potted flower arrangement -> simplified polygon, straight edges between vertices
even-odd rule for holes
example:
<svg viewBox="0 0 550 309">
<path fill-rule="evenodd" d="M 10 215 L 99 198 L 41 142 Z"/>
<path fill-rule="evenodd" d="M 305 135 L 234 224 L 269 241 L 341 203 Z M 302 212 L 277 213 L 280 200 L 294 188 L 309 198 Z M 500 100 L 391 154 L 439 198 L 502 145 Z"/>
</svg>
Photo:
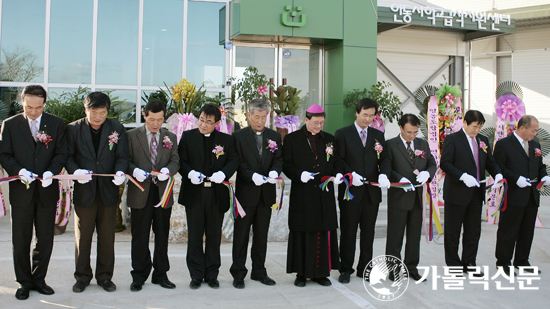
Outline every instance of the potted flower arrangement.
<svg viewBox="0 0 550 309">
<path fill-rule="evenodd" d="M 271 100 L 274 104 L 273 110 L 278 114 L 274 119 L 274 125 L 281 134 L 282 141 L 284 142 L 284 136 L 297 130 L 300 123 L 299 117 L 295 114 L 299 108 L 302 101 L 299 96 L 302 91 L 290 86 L 279 86 L 274 92 L 275 96 Z"/>
<path fill-rule="evenodd" d="M 184 78 L 180 82 L 168 88 L 171 98 L 171 102 L 169 107 L 173 107 L 175 111 L 167 120 L 167 129 L 177 135 L 178 144 L 183 132 L 197 127 L 198 118 L 198 112 L 204 103 L 205 99 L 206 91 L 202 90 L 202 86 L 198 89 L 196 89 L 195 85 L 189 82 Z"/>
</svg>

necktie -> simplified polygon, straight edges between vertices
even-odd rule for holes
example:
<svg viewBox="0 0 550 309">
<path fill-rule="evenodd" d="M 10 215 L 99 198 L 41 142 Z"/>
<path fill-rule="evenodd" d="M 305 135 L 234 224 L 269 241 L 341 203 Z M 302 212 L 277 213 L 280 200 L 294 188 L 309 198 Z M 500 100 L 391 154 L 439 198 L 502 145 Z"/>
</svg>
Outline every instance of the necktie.
<svg viewBox="0 0 550 309">
<path fill-rule="evenodd" d="M 156 136 L 156 132 L 151 132 L 152 135 L 151 138 L 150 148 L 152 165 L 153 170 L 156 170 L 157 149 L 157 143 Z"/>
<path fill-rule="evenodd" d="M 35 141 L 37 140 L 37 137 L 36 137 L 38 130 L 38 122 L 36 119 L 31 121 L 31 133 Z"/>
<path fill-rule="evenodd" d="M 479 148 L 476 141 L 474 137 L 470 137 L 472 145 L 474 158 L 476 166 L 477 172 L 477 179 L 480 180 L 480 176 L 479 157 Z"/>
<path fill-rule="evenodd" d="M 366 140 L 367 138 L 365 130 L 363 130 L 365 129 L 361 130 L 361 140 L 364 147 L 366 146 Z"/>
<path fill-rule="evenodd" d="M 414 153 L 410 146 L 411 144 L 411 142 L 406 142 L 407 146 L 407 151 L 410 157 L 411 161 L 414 166 L 415 163 L 415 158 Z"/>
<path fill-rule="evenodd" d="M 527 155 L 528 157 L 529 155 L 529 148 L 528 143 L 527 141 L 523 141 L 523 147 Z"/>
</svg>

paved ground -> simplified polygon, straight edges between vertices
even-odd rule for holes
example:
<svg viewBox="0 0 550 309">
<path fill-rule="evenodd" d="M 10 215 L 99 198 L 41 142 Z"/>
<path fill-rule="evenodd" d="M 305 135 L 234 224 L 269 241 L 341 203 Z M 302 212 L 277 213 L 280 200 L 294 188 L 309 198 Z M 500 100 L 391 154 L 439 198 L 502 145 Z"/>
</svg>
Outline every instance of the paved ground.
<svg viewBox="0 0 550 309">
<path fill-rule="evenodd" d="M 96 285 L 95 281 L 81 294 L 72 293 L 74 262 L 74 241 L 72 222 L 64 235 L 57 236 L 46 282 L 56 290 L 55 295 L 45 296 L 32 291 L 29 300 L 19 301 L 14 296 L 16 290 L 11 253 L 11 231 L 9 217 L 0 218 L 0 308 L 204 308 L 283 308 L 356 308 L 497 308 L 546 307 L 550 298 L 550 285 L 547 280 L 550 275 L 550 231 L 547 227 L 537 228 L 531 255 L 531 263 L 540 267 L 543 273 L 540 280 L 533 282 L 532 286 L 539 289 L 534 291 L 520 291 L 518 283 L 502 285 L 515 288 L 510 291 L 497 290 L 496 283 L 489 279 L 488 290 L 484 290 L 483 286 L 465 283 L 463 290 L 444 290 L 442 279 L 436 280 L 437 290 L 433 288 L 432 280 L 418 284 L 411 281 L 406 291 L 400 298 L 389 302 L 379 301 L 368 294 L 360 278 L 353 276 L 350 284 L 342 285 L 337 282 L 338 272 L 332 271 L 333 286 L 324 287 L 309 281 L 304 289 L 293 286 L 294 276 L 285 272 L 286 256 L 286 242 L 271 242 L 268 246 L 267 267 L 269 275 L 278 283 L 274 287 L 269 287 L 247 279 L 245 290 L 238 290 L 232 287 L 232 278 L 229 273 L 231 261 L 231 243 L 222 244 L 222 265 L 219 278 L 221 286 L 215 291 L 204 284 L 199 290 L 191 290 L 188 286 L 190 279 L 185 262 L 186 244 L 170 244 L 169 251 L 171 266 L 169 277 L 178 287 L 174 290 L 167 290 L 148 282 L 141 292 L 133 293 L 128 289 L 131 282 L 130 269 L 130 234 L 126 231 L 116 235 L 116 266 L 113 280 L 119 289 L 109 294 Z M 496 227 L 484 224 L 477 264 L 488 266 L 490 277 L 495 274 L 495 262 L 494 255 Z M 421 266 L 436 266 L 440 275 L 443 270 L 444 258 L 442 245 L 433 242 L 429 244 L 421 242 Z M 540 215 L 543 222 L 550 226 L 550 198 L 544 197 L 541 204 Z M 385 238 L 376 238 L 374 245 L 374 254 L 379 255 L 384 254 Z"/>
</svg>

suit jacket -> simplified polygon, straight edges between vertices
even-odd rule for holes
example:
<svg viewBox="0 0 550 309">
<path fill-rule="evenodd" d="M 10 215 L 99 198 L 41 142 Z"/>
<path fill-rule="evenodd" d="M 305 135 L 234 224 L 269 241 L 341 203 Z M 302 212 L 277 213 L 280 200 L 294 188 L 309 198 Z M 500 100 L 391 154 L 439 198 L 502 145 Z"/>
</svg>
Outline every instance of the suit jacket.
<svg viewBox="0 0 550 309">
<path fill-rule="evenodd" d="M 60 173 L 67 160 L 67 146 L 65 138 L 65 127 L 62 119 L 47 113 L 43 113 L 39 127 L 39 131 L 43 131 L 53 139 L 49 142 L 47 148 L 44 143 L 39 141 L 35 142 L 31 133 L 27 117 L 22 113 L 4 120 L 1 131 L 0 154 L 0 162 L 10 176 L 18 175 L 21 169 L 25 168 L 29 171 L 37 174 L 41 178 L 44 172 L 49 171 L 56 175 Z M 10 191 L 10 202 L 12 206 L 19 207 L 25 207 L 30 205 L 37 185 L 41 200 L 45 204 L 55 204 L 59 197 L 59 190 L 57 180 L 53 180 L 52 184 L 46 188 L 43 188 L 40 181 L 34 181 L 30 184 L 30 188 L 27 190 L 25 185 L 19 181 L 13 181 L 9 183 Z"/>
<path fill-rule="evenodd" d="M 263 132 L 262 155 L 260 156 L 257 149 L 256 134 L 252 128 L 247 127 L 233 133 L 237 153 L 239 157 L 239 166 L 236 181 L 236 196 L 240 203 L 245 207 L 255 207 L 259 202 L 261 194 L 263 193 L 263 202 L 269 206 L 273 205 L 276 201 L 276 188 L 275 184 L 267 183 L 261 186 L 256 186 L 252 180 L 252 174 L 257 173 L 267 177 L 270 171 L 275 171 L 281 175 L 283 166 L 281 136 L 278 132 L 265 127 Z M 277 142 L 277 149 L 273 153 L 268 147 L 268 139 Z"/>
<path fill-rule="evenodd" d="M 338 155 L 338 149 L 334 145 L 334 137 L 329 133 L 322 131 L 315 136 L 315 147 L 318 157 L 315 156 L 315 151 L 308 140 L 310 134 L 304 125 L 301 129 L 286 135 L 283 147 L 283 154 L 284 162 L 283 169 L 286 176 L 292 180 L 290 196 L 289 216 L 288 217 L 290 231 L 330 231 L 338 228 L 334 188 L 332 184 L 327 185 L 328 191 L 321 190 L 319 186 L 323 176 L 333 176 L 343 170 Z M 300 178 L 303 171 L 318 173 L 313 180 L 303 183 Z M 333 144 L 333 155 L 327 156 L 325 149 Z"/>
<path fill-rule="evenodd" d="M 94 147 L 91 135 L 90 126 L 86 118 L 81 119 L 71 123 L 67 127 L 67 134 L 68 152 L 67 171 L 72 174 L 78 169 L 86 169 L 98 174 L 114 174 L 118 171 L 127 172 L 129 163 L 128 146 L 125 128 L 115 120 L 107 119 L 102 126 L 100 140 L 97 155 Z M 74 183 L 74 190 L 73 201 L 76 206 L 85 207 L 91 206 L 95 199 L 96 195 L 96 190 L 99 188 L 103 203 L 108 206 L 116 206 L 119 202 L 119 187 L 112 183 L 113 177 L 92 177 L 92 181 L 86 184 Z M 113 145 L 112 150 L 109 149 L 109 140 L 108 136 L 114 132 L 118 133 L 118 143 Z"/>
<path fill-rule="evenodd" d="M 443 198 L 447 201 L 452 201 L 452 204 L 464 206 L 469 204 L 475 192 L 481 195 L 481 199 L 484 199 L 484 195 L 485 184 L 481 182 L 480 186 L 481 190 L 477 187 L 469 188 L 459 179 L 464 172 L 476 178 L 477 173 L 477 169 L 472 151 L 469 145 L 468 138 L 463 130 L 447 135 L 445 139 L 442 152 L 440 167 L 446 174 L 444 184 Z M 488 146 L 485 152 L 480 146 L 478 152 L 481 177 L 483 181 L 486 169 L 494 178 L 496 174 L 501 173 L 499 166 L 493 158 L 487 137 L 480 134 L 476 136 L 478 147 L 482 141 Z"/>
<path fill-rule="evenodd" d="M 538 179 L 539 182 L 545 176 L 547 176 L 546 167 L 542 160 L 542 156 L 535 157 L 535 148 L 541 149 L 540 143 L 533 141 L 529 141 L 529 157 L 525 152 L 523 146 L 513 134 L 503 139 L 499 140 L 496 144 L 494 152 L 494 157 L 501 170 L 504 177 L 508 182 L 508 189 L 507 193 L 508 201 L 508 205 L 513 206 L 525 207 L 532 194 L 538 207 L 540 203 L 540 194 L 536 189 L 536 183 L 532 183 L 532 187 L 520 188 L 517 186 L 516 182 L 520 176 L 526 177 L 532 180 Z"/>
<path fill-rule="evenodd" d="M 342 161 L 344 173 L 350 173 L 354 171 L 368 180 L 372 182 L 378 182 L 378 176 L 383 173 L 389 177 L 391 173 L 391 164 L 389 160 L 387 151 L 384 151 L 380 154 L 380 159 L 378 159 L 377 153 L 374 149 L 377 140 L 385 150 L 386 148 L 384 133 L 371 127 L 367 127 L 367 139 L 365 148 L 354 124 L 352 125 L 341 128 L 335 132 L 335 143 Z M 363 195 L 367 189 L 372 204 L 380 204 L 382 196 L 381 188 L 369 185 L 357 186 L 351 186 L 350 191 L 355 197 L 350 201 L 344 201 L 345 184 L 339 185 L 339 202 L 350 205 L 356 205 L 360 203 Z"/>
<path fill-rule="evenodd" d="M 129 152 L 129 166 L 127 174 L 132 175 L 135 168 L 138 168 L 150 173 L 152 170 L 152 165 L 150 147 L 147 137 L 146 125 L 131 130 L 127 132 Z M 175 134 L 161 127 L 159 133 L 158 140 L 156 166 L 159 171 L 165 166 L 173 176 L 179 171 L 179 158 L 177 146 L 177 138 Z M 151 186 L 151 176 L 141 183 L 145 190 L 143 192 L 137 188 L 134 184 L 128 183 L 128 198 L 127 203 L 129 207 L 139 209 L 145 206 Z M 152 186 L 159 191 L 159 197 L 162 197 L 168 183 L 168 181 L 158 181 L 158 186 Z M 172 143 L 172 148 L 165 147 L 163 141 L 166 135 Z M 171 195 L 166 207 L 171 207 L 173 204 L 173 196 Z"/>
<path fill-rule="evenodd" d="M 388 156 L 391 163 L 391 174 L 389 178 L 391 182 L 399 182 L 404 177 L 408 179 L 414 185 L 420 184 L 416 180 L 415 169 L 420 172 L 427 171 L 430 175 L 429 182 L 434 176 L 438 167 L 430 151 L 428 142 L 417 137 L 413 141 L 414 149 L 424 151 L 424 156 L 415 156 L 415 162 L 413 166 L 412 162 L 400 135 L 387 141 Z M 422 199 L 422 189 L 417 187 L 415 191 L 404 192 L 404 189 L 391 187 L 388 192 L 388 208 L 392 209 L 411 210 L 414 206 L 415 200 L 414 196 L 417 195 L 421 202 Z"/>
<path fill-rule="evenodd" d="M 188 177 L 188 173 L 192 170 L 203 173 L 204 171 L 204 160 L 212 160 L 212 173 L 222 171 L 226 176 L 225 180 L 228 181 L 236 171 L 239 165 L 239 161 L 234 144 L 234 138 L 230 135 L 214 130 L 213 133 L 213 146 L 222 146 L 225 153 L 217 158 L 214 152 L 204 153 L 203 136 L 198 129 L 183 132 L 178 148 L 180 160 L 180 173 L 182 176 L 182 183 L 179 198 L 179 203 L 189 208 L 193 207 L 197 204 L 201 203 L 203 184 L 197 185 L 192 184 Z M 214 195 L 214 199 L 221 212 L 226 212 L 229 208 L 229 192 L 226 186 L 221 184 L 212 183 Z M 205 175 L 208 177 L 212 175 Z"/>
</svg>

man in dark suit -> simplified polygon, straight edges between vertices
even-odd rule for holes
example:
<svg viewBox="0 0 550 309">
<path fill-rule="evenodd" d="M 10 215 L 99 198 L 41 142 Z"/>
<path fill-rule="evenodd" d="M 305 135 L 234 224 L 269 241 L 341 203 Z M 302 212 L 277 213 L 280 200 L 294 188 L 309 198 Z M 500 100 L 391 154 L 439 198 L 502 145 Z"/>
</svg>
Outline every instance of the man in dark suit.
<svg viewBox="0 0 550 309">
<path fill-rule="evenodd" d="M 387 234 L 386 247 L 386 255 L 394 256 L 400 259 L 404 235 L 406 230 L 406 242 L 404 263 L 408 270 L 409 277 L 417 281 L 421 278 L 417 268 L 420 257 L 420 245 L 422 222 L 422 207 L 426 207 L 422 203 L 422 188 L 413 188 L 389 188 L 388 193 Z M 423 185 L 434 177 L 437 167 L 435 160 L 432 155 L 427 141 L 416 137 L 419 131 L 420 121 L 417 116 L 405 113 L 399 121 L 400 135 L 386 142 L 392 171 L 390 177 L 390 182 L 405 182 L 414 185 Z M 390 273 L 390 279 L 397 277 Z"/>
<path fill-rule="evenodd" d="M 440 168 L 446 173 L 443 191 L 443 197 L 445 202 L 444 217 L 444 243 L 446 266 L 462 266 L 464 272 L 473 272 L 475 277 L 483 277 L 483 272 L 475 272 L 476 263 L 476 259 L 481 231 L 481 213 L 485 195 L 485 183 L 480 183 L 485 177 L 486 169 L 497 183 L 503 178 L 499 167 L 493 158 L 487 137 L 479 133 L 485 121 L 483 114 L 476 110 L 469 110 L 464 117 L 465 126 L 459 131 L 445 137 L 441 158 Z M 462 243 L 462 258 L 458 256 L 459 241 L 462 228 L 464 229 Z"/>
<path fill-rule="evenodd" d="M 75 278 L 77 282 L 73 286 L 73 292 L 83 292 L 93 277 L 90 261 L 91 247 L 94 230 L 97 230 L 97 257 L 95 277 L 99 286 L 110 292 L 116 290 L 116 285 L 111 281 L 114 268 L 114 249 L 116 214 L 119 201 L 119 186 L 125 182 L 125 173 L 128 169 L 128 146 L 125 128 L 119 122 L 107 118 L 111 103 L 108 95 L 100 92 L 92 92 L 84 100 L 86 117 L 71 123 L 67 127 L 68 160 L 66 168 L 68 172 L 77 175 L 82 175 L 95 173 L 102 174 L 116 174 L 113 179 L 105 177 L 93 177 L 89 180 L 79 180 L 75 183 L 73 199 L 75 214 L 75 233 L 76 245 Z"/>
<path fill-rule="evenodd" d="M 184 132 L 181 138 L 178 148 L 180 159 L 180 173 L 183 178 L 178 202 L 186 207 L 187 225 L 188 229 L 187 264 L 191 277 L 190 287 L 198 290 L 203 280 L 212 288 L 219 288 L 219 282 L 217 278 L 221 261 L 220 251 L 221 239 L 221 230 L 224 214 L 229 208 L 229 194 L 228 189 L 222 182 L 230 179 L 240 164 L 235 148 L 233 137 L 215 130 L 221 118 L 221 114 L 217 106 L 210 104 L 206 104 L 200 109 L 198 124 L 198 128 Z M 203 235 L 207 236 L 203 250 Z"/>
<path fill-rule="evenodd" d="M 247 273 L 246 263 L 250 229 L 253 225 L 253 242 L 251 250 L 252 266 L 251 278 L 267 285 L 275 285 L 275 281 L 268 276 L 265 265 L 268 232 L 271 215 L 271 206 L 276 203 L 276 191 L 275 180 L 283 170 L 281 137 L 278 132 L 265 127 L 270 108 L 268 102 L 262 99 L 256 99 L 249 102 L 247 115 L 249 126 L 234 133 L 236 150 L 240 160 L 236 183 L 236 196 L 247 214 L 244 218 L 236 218 L 234 224 L 233 255 L 233 262 L 230 271 L 234 279 L 233 284 L 235 288 L 241 289 L 245 287 L 244 278 Z"/>
<path fill-rule="evenodd" d="M 340 269 L 336 228 L 338 227 L 334 189 L 330 183 L 325 190 L 319 188 L 322 178 L 326 176 L 335 176 L 335 185 L 341 183 L 342 176 L 341 172 L 342 168 L 337 149 L 334 145 L 334 136 L 322 130 L 325 120 L 325 113 L 321 106 L 314 104 L 307 109 L 305 124 L 300 130 L 288 134 L 285 138 L 283 150 L 284 166 L 284 173 L 292 180 L 288 220 L 290 232 L 288 242 L 287 265 L 287 273 L 297 273 L 294 285 L 298 287 L 305 287 L 308 278 L 323 286 L 330 286 L 331 282 L 328 278 L 332 269 Z"/>
<path fill-rule="evenodd" d="M 38 85 L 30 85 L 23 88 L 21 95 L 24 112 L 4 120 L 1 131 L 0 154 L 0 162 L 10 176 L 18 175 L 31 186 L 27 189 L 23 182 L 13 181 L 9 183 L 12 224 L 13 257 L 16 279 L 19 287 L 15 295 L 17 299 L 23 300 L 29 298 L 29 290 L 33 289 L 42 294 L 49 295 L 54 294 L 54 290 L 45 283 L 45 279 L 53 247 L 56 205 L 59 194 L 57 180 L 52 181 L 51 177 L 60 173 L 67 160 L 67 153 L 64 124 L 61 118 L 43 112 L 44 105 L 47 95 L 45 89 Z M 32 266 L 30 259 L 30 250 L 34 226 L 36 241 L 33 251 Z M 33 182 L 37 176 L 43 176 L 42 186 Z"/>
<path fill-rule="evenodd" d="M 539 129 L 539 122 L 534 116 L 526 115 L 518 121 L 518 129 L 512 134 L 496 143 L 494 154 L 495 159 L 501 169 L 503 174 L 508 181 L 507 208 L 500 212 L 500 217 L 497 235 L 496 251 L 497 267 L 503 267 L 505 272 L 510 275 L 512 255 L 514 256 L 513 267 L 527 267 L 524 271 L 533 273 L 534 269 L 530 267 L 529 256 L 534 234 L 535 223 L 540 202 L 540 194 L 532 183 L 536 184 L 541 181 L 550 186 L 550 177 L 547 176 L 546 167 L 542 160 L 541 145 L 533 140 Z"/>
<path fill-rule="evenodd" d="M 141 183 L 145 190 L 141 191 L 134 184 L 128 184 L 127 204 L 131 209 L 131 222 L 132 244 L 131 255 L 133 269 L 131 273 L 133 280 L 130 286 L 130 291 L 140 291 L 153 267 L 152 284 L 158 284 L 165 288 L 172 289 L 176 287 L 168 278 L 166 274 L 170 267 L 168 256 L 168 242 L 170 226 L 170 221 L 173 199 L 171 194 L 165 205 L 155 207 L 159 202 L 166 189 L 169 175 L 175 175 L 179 169 L 179 159 L 176 135 L 162 127 L 166 110 L 165 104 L 157 100 L 151 100 L 144 106 L 142 114 L 146 124 L 127 132 L 130 158 L 128 173 L 133 175 Z M 154 258 L 152 262 L 149 247 L 149 241 L 151 226 L 155 235 Z M 151 175 L 151 171 L 161 171 L 159 175 L 155 176 Z"/>
<path fill-rule="evenodd" d="M 353 267 L 355 256 L 357 233 L 358 225 L 360 229 L 360 254 L 357 266 L 357 276 L 362 278 L 368 262 L 372 261 L 375 226 L 381 199 L 381 188 L 390 188 L 388 176 L 391 172 L 391 165 L 386 151 L 378 152 L 375 148 L 386 148 L 384 133 L 376 129 L 369 127 L 378 111 L 377 101 L 367 98 L 359 100 L 356 106 L 356 121 L 351 125 L 337 130 L 335 134 L 335 145 L 343 162 L 344 173 L 352 173 L 353 177 L 352 186 L 349 192 L 355 197 L 349 201 L 344 200 L 345 185 L 339 187 L 340 226 L 341 230 L 340 242 L 341 272 L 339 279 L 340 283 L 350 283 L 350 276 L 354 271 Z M 365 184 L 366 181 L 379 183 L 380 187 Z"/>
</svg>

